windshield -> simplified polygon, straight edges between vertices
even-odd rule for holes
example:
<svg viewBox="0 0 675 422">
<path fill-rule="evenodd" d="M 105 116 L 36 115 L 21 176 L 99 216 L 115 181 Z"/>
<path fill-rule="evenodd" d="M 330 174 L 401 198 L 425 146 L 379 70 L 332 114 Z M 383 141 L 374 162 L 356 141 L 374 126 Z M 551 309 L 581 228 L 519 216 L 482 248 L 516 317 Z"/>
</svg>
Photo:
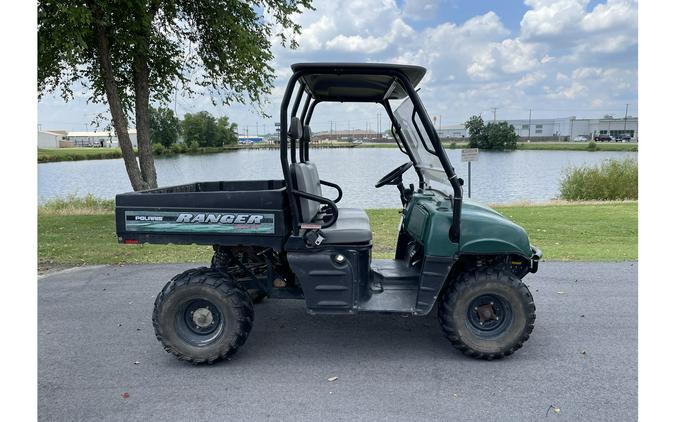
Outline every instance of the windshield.
<svg viewBox="0 0 675 422">
<path fill-rule="evenodd" d="M 409 147 L 418 168 L 424 177 L 425 184 L 448 195 L 453 191 L 447 175 L 439 159 L 435 154 L 432 144 L 417 113 L 413 115 L 414 107 L 410 98 L 408 98 L 394 111 L 394 115 L 401 128 L 404 138 L 402 141 Z"/>
</svg>

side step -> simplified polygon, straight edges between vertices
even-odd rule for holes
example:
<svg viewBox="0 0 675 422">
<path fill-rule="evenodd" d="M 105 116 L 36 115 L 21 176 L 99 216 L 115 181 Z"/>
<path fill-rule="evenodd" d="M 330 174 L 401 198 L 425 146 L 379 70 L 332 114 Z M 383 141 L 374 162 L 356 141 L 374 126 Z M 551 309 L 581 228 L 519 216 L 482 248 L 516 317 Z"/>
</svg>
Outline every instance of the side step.
<svg viewBox="0 0 675 422">
<path fill-rule="evenodd" d="M 407 263 L 401 260 L 372 260 L 371 265 L 371 278 L 370 289 L 372 293 L 368 300 L 359 304 L 359 311 L 384 312 L 393 312 L 412 313 L 415 309 L 419 284 L 420 272 L 413 268 L 408 267 Z"/>
<path fill-rule="evenodd" d="M 409 267 L 405 261 L 401 260 L 372 260 L 371 265 L 371 279 L 370 288 L 373 293 L 380 293 L 384 291 L 386 286 L 386 290 L 407 290 L 413 288 L 417 290 L 420 274 L 419 270 Z"/>
</svg>

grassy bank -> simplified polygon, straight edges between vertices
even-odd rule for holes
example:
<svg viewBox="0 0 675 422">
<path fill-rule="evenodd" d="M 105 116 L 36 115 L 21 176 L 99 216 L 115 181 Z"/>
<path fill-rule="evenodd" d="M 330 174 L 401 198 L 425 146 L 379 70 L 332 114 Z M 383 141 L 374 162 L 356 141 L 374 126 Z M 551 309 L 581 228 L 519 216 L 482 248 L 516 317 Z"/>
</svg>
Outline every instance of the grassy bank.
<svg viewBox="0 0 675 422">
<path fill-rule="evenodd" d="M 73 161 L 122 158 L 122 154 L 120 148 L 64 148 L 60 149 L 38 149 L 37 159 L 38 163 L 42 163 L 66 161 Z M 226 151 L 252 147 L 244 146 L 241 147 L 236 146 L 232 147 L 203 147 L 181 152 L 183 154 L 205 154 L 218 153 Z M 155 153 L 154 156 L 171 156 L 179 154 L 168 149 L 166 149 L 161 153 Z"/>
<path fill-rule="evenodd" d="M 113 159 L 122 157 L 120 148 L 63 148 L 61 149 L 38 149 L 37 159 L 38 163 L 44 163 L 66 161 L 95 160 L 100 159 Z M 260 144 L 252 144 L 250 145 L 232 145 L 220 147 L 215 147 L 183 148 L 179 151 L 166 148 L 157 149 L 153 148 L 155 157 L 168 156 L 174 156 L 182 154 L 189 154 L 194 155 L 219 153 L 238 150 L 274 149 L 278 149 L 278 145 Z M 354 147 L 354 144 L 341 142 L 334 143 L 323 143 L 318 148 L 347 148 Z"/>
<path fill-rule="evenodd" d="M 203 263 L 209 261 L 212 251 L 209 246 L 142 245 L 121 245 L 116 242 L 114 221 L 110 201 L 97 201 L 92 199 L 89 203 L 78 206 L 52 205 L 40 208 L 38 215 L 38 264 L 41 269 L 97 264 L 176 263 L 196 262 Z M 615 261 L 637 259 L 637 202 L 620 202 L 616 203 L 606 203 L 495 207 L 498 211 L 524 227 L 530 235 L 530 241 L 544 251 L 546 260 L 564 260 Z M 374 236 L 374 258 L 389 258 L 393 256 L 400 215 L 396 209 L 368 210 Z"/>
<path fill-rule="evenodd" d="M 574 151 L 588 151 L 588 142 L 567 142 L 563 143 L 553 142 L 533 142 L 529 143 L 525 142 L 519 142 L 517 149 L 520 150 L 551 150 Z M 638 151 L 638 143 L 596 143 L 595 151 Z"/>
<path fill-rule="evenodd" d="M 593 152 L 588 150 L 588 142 L 575 142 L 571 143 L 567 142 L 520 142 L 516 145 L 518 150 L 534 150 L 557 151 L 584 151 Z M 596 143 L 596 151 L 638 151 L 638 145 L 635 143 Z M 387 143 L 381 143 L 377 144 L 361 144 L 357 148 L 397 148 L 397 144 Z M 462 142 L 447 142 L 443 141 L 443 146 L 447 149 L 468 148 L 468 143 Z"/>
<path fill-rule="evenodd" d="M 121 158 L 122 156 L 120 148 L 62 148 L 60 149 L 38 149 L 37 156 L 38 163 L 65 161 L 93 160 L 98 159 L 108 159 Z"/>
<path fill-rule="evenodd" d="M 37 159 L 38 163 L 43 163 L 63 161 L 72 161 L 122 158 L 120 148 L 63 148 L 61 149 L 38 149 Z M 278 145 L 237 145 L 221 147 L 205 147 L 178 153 L 167 150 L 161 154 L 154 154 L 160 156 L 170 156 L 180 154 L 209 154 L 244 149 L 277 149 Z M 541 150 L 588 151 L 588 143 L 554 143 L 550 142 L 544 143 L 528 143 L 522 142 L 518 144 L 518 150 Z M 396 144 L 392 143 L 354 144 L 342 142 L 322 143 L 318 147 L 313 144 L 312 148 L 397 148 Z M 634 143 L 598 143 L 596 151 L 638 151 L 638 146 Z M 443 142 L 444 147 L 449 149 L 468 148 L 468 143 Z"/>
</svg>

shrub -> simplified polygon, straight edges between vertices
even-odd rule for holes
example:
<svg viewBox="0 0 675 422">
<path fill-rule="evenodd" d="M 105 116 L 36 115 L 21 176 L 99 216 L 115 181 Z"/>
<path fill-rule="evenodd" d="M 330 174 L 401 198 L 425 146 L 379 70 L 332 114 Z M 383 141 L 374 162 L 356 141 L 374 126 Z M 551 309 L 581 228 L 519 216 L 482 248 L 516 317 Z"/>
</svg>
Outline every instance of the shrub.
<svg viewBox="0 0 675 422">
<path fill-rule="evenodd" d="M 456 149 L 457 147 L 457 143 L 453 141 L 452 143 L 451 141 L 450 148 L 452 149 Z"/>
<path fill-rule="evenodd" d="M 177 143 L 171 146 L 171 151 L 176 154 L 183 153 L 187 152 L 187 146 L 183 143 Z"/>
<path fill-rule="evenodd" d="M 156 144 L 152 144 L 153 155 L 158 156 L 160 156 L 166 153 L 167 152 L 167 148 L 163 145 L 159 143 L 154 143 Z"/>
<path fill-rule="evenodd" d="M 597 151 L 598 148 L 596 142 L 592 140 L 588 143 L 587 149 L 590 151 Z"/>
<path fill-rule="evenodd" d="M 638 163 L 630 158 L 623 161 L 615 160 L 609 160 L 596 167 L 576 168 L 569 169 L 564 176 L 560 190 L 560 198 L 567 200 L 638 200 Z"/>
<path fill-rule="evenodd" d="M 512 150 L 517 148 L 518 136 L 513 125 L 511 125 L 504 121 L 500 122 L 489 122 L 486 126 L 481 116 L 473 116 L 464 124 L 469 133 L 469 148 L 476 148 L 494 150 Z"/>
</svg>

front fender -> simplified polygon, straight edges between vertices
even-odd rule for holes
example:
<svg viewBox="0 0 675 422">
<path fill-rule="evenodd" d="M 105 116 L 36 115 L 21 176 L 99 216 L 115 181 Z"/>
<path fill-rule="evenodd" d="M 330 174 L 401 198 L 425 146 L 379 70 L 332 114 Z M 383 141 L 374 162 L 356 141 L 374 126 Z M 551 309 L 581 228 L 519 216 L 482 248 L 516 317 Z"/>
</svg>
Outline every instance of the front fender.
<svg viewBox="0 0 675 422">
<path fill-rule="evenodd" d="M 529 259 L 531 256 L 531 250 L 529 254 L 524 254 L 522 247 L 514 243 L 499 239 L 484 238 L 480 239 L 477 239 L 464 243 L 461 249 L 461 254 L 517 254 Z"/>
</svg>

